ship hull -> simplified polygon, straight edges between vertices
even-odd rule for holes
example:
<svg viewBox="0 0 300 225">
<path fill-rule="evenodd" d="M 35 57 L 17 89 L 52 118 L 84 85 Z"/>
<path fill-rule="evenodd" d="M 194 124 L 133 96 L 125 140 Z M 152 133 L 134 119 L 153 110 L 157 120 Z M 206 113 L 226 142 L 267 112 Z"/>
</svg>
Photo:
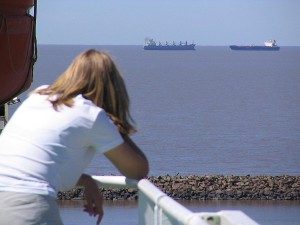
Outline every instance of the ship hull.
<svg viewBox="0 0 300 225">
<path fill-rule="evenodd" d="M 238 50 L 255 51 L 276 51 L 280 50 L 280 47 L 278 46 L 243 46 L 231 45 L 229 46 L 231 50 Z"/>
<path fill-rule="evenodd" d="M 144 50 L 195 50 L 195 45 L 193 44 L 189 45 L 146 45 L 144 46 Z"/>
</svg>

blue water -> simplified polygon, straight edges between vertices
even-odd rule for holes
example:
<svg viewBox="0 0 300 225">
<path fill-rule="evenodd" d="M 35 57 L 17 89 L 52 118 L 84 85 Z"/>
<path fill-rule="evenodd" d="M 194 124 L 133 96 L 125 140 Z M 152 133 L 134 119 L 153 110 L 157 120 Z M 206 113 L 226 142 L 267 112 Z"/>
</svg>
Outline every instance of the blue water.
<svg viewBox="0 0 300 225">
<path fill-rule="evenodd" d="M 253 220 L 262 225 L 300 225 L 300 201 L 287 201 L 281 200 L 277 201 L 255 200 L 245 200 L 227 201 L 209 200 L 207 201 L 181 201 L 179 202 L 189 209 L 194 212 L 218 212 L 222 210 L 241 210 Z M 103 225 L 138 225 L 138 209 L 136 201 L 104 201 L 104 217 L 102 221 Z M 90 217 L 83 211 L 82 202 L 71 201 L 60 203 L 60 211 L 65 225 L 72 225 L 95 224 L 97 218 Z"/>
<path fill-rule="evenodd" d="M 227 47 L 210 47 L 198 46 L 196 51 L 144 51 L 141 46 L 70 46 L 40 45 L 38 51 L 38 60 L 35 67 L 35 78 L 30 90 L 42 84 L 48 84 L 54 81 L 58 74 L 62 73 L 77 54 L 90 47 L 109 52 L 116 61 L 124 75 L 132 103 L 132 114 L 138 125 L 139 132 L 132 137 L 144 151 L 149 159 L 151 168 L 150 175 L 180 174 L 185 175 L 193 174 L 278 175 L 286 174 L 293 175 L 300 175 L 300 73 L 300 47 L 281 47 L 280 52 L 254 52 L 232 51 Z M 103 175 L 119 174 L 117 170 L 101 155 L 97 155 L 86 171 L 90 173 Z M 278 210 L 284 215 L 293 218 L 291 214 L 294 210 Z M 11 114 L 16 110 L 16 105 L 9 108 Z M 257 206 L 255 212 L 259 215 L 262 207 Z M 22 101 L 26 96 L 28 91 L 20 96 Z M 296 223 L 280 223 L 291 225 Z M 247 203 L 243 203 L 247 209 Z"/>
</svg>

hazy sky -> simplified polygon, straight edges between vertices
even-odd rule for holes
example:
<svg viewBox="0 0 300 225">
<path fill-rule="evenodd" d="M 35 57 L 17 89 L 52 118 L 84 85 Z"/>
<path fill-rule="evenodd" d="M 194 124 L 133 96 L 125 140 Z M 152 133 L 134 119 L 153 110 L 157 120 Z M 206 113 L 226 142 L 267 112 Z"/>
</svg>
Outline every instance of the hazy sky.
<svg viewBox="0 0 300 225">
<path fill-rule="evenodd" d="M 75 44 L 118 45 L 143 45 L 145 37 L 151 37 L 160 42 L 183 41 L 193 42 L 198 45 L 260 44 L 269 39 L 276 39 L 278 44 L 282 46 L 300 46 L 300 0 L 147 0 L 39 0 L 38 5 L 38 19 L 37 36 L 39 44 Z"/>
</svg>

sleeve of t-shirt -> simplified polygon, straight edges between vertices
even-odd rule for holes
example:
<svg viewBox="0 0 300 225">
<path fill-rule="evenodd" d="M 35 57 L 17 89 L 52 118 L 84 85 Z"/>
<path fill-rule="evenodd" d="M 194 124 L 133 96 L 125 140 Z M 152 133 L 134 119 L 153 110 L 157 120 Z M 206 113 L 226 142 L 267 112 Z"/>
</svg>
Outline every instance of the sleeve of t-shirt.
<svg viewBox="0 0 300 225">
<path fill-rule="evenodd" d="M 112 149 L 123 143 L 124 141 L 115 125 L 113 123 L 108 117 L 105 112 L 105 111 L 101 110 L 98 114 L 91 131 L 89 139 L 90 139 L 92 145 L 95 149 L 97 151 L 103 153 Z"/>
</svg>

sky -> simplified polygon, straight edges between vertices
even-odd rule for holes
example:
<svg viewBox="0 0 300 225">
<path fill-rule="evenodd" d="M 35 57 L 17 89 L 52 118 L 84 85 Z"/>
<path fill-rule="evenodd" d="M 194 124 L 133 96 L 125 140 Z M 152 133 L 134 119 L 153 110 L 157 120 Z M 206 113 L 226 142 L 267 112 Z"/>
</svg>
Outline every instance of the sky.
<svg viewBox="0 0 300 225">
<path fill-rule="evenodd" d="M 63 0 L 39 0 L 38 4 L 37 27 L 37 39 L 39 44 L 72 44 L 95 45 L 143 45 L 145 38 L 152 38 L 163 43 L 166 41 L 170 42 L 189 41 L 201 46 L 223 46 L 233 44 L 261 44 L 268 39 L 276 39 L 279 46 L 300 46 L 300 0 L 147 0 Z"/>
</svg>

